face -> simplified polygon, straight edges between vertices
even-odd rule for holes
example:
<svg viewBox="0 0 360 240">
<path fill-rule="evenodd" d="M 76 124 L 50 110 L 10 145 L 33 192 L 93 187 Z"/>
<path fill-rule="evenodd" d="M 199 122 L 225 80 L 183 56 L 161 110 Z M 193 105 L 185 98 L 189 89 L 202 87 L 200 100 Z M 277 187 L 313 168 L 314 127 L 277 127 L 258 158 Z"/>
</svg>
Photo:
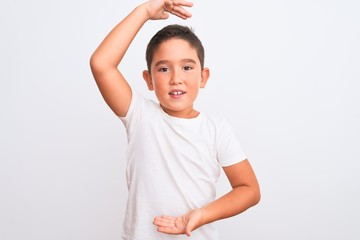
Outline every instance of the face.
<svg viewBox="0 0 360 240">
<path fill-rule="evenodd" d="M 201 65 L 196 51 L 187 41 L 180 39 L 171 39 L 162 43 L 154 53 L 153 59 L 150 72 L 144 71 L 143 76 L 148 86 L 149 90 L 154 90 L 162 108 L 168 114 L 175 117 L 186 118 L 191 118 L 196 117 L 199 113 L 192 107 L 197 97 L 200 88 L 204 88 L 209 77 L 209 69 L 205 68 L 201 70 Z"/>
</svg>

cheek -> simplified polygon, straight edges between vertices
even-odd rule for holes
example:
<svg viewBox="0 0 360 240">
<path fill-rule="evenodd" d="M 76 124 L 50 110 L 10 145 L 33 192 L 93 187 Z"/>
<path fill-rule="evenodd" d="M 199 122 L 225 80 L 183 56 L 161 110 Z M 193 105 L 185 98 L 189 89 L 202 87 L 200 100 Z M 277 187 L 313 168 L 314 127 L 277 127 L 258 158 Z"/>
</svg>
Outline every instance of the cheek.
<svg viewBox="0 0 360 240">
<path fill-rule="evenodd" d="M 197 77 L 193 79 L 195 80 L 190 82 L 192 83 L 190 83 L 192 87 L 196 88 L 200 88 L 201 84 L 201 78 L 200 78 L 196 76 Z"/>
<path fill-rule="evenodd" d="M 161 79 L 160 79 L 155 80 L 157 81 L 153 80 L 153 86 L 156 91 L 165 91 L 163 90 L 167 89 L 167 87 L 164 80 L 163 82 Z"/>
</svg>

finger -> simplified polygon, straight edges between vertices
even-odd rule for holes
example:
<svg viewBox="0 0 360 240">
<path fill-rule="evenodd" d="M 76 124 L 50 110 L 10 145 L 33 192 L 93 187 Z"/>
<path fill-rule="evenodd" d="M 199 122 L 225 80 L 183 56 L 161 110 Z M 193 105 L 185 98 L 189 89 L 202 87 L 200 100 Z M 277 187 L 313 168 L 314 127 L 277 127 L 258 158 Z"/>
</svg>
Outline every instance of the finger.
<svg viewBox="0 0 360 240">
<path fill-rule="evenodd" d="M 160 217 L 160 219 L 162 219 L 163 221 L 176 222 L 174 221 L 178 218 L 176 217 L 163 215 L 163 216 Z"/>
<path fill-rule="evenodd" d="M 171 10 L 175 7 L 173 6 L 188 7 L 192 7 L 193 5 L 193 3 L 188 1 L 182 0 L 168 0 L 164 2 L 164 10 L 167 11 L 171 12 Z"/>
<path fill-rule="evenodd" d="M 174 0 L 172 1 L 174 5 L 182 6 L 187 7 L 192 7 L 193 5 L 193 3 L 185 0 Z"/>
<path fill-rule="evenodd" d="M 181 234 L 183 233 L 178 229 L 174 227 L 159 227 L 158 226 L 157 231 L 163 233 L 176 235 Z"/>
<path fill-rule="evenodd" d="M 158 217 L 154 218 L 153 224 L 154 224 L 158 226 L 167 227 L 171 227 L 175 226 L 175 219 L 177 218 L 166 216 L 160 216 L 162 217 Z"/>
<path fill-rule="evenodd" d="M 165 11 L 181 18 L 184 19 L 190 18 L 193 15 L 183 7 L 192 7 L 194 3 L 183 0 L 169 0 L 164 2 L 164 11 Z"/>
<path fill-rule="evenodd" d="M 152 223 L 155 225 L 159 227 L 173 227 L 175 226 L 174 222 L 170 222 L 161 220 L 156 220 Z"/>
<path fill-rule="evenodd" d="M 191 17 L 193 15 L 190 12 L 183 8 L 178 6 L 174 6 L 171 12 L 170 13 L 183 19 L 186 19 Z"/>
</svg>

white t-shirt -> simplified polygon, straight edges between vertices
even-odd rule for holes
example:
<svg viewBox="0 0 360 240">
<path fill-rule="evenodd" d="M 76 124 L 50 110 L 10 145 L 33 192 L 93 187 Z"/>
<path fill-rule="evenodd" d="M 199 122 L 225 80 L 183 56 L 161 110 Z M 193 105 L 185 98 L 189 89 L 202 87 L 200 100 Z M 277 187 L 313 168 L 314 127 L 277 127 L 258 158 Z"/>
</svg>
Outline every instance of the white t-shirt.
<svg viewBox="0 0 360 240">
<path fill-rule="evenodd" d="M 242 150 L 240 143 L 234 135 L 228 123 L 222 119 L 210 117 L 201 112 L 196 118 L 189 119 L 177 118 L 170 116 L 164 112 L 157 102 L 146 99 L 134 91 L 132 101 L 126 117 L 120 118 L 126 127 L 128 142 L 126 176 L 129 193 L 124 222 L 123 240 L 170 240 L 174 239 L 209 240 L 218 240 L 217 230 L 213 223 L 205 225 L 193 231 L 190 238 L 185 235 L 170 235 L 157 232 L 156 227 L 153 223 L 154 217 L 164 215 L 179 217 L 194 208 L 199 208 L 215 200 L 216 194 L 216 185 L 221 173 L 221 167 L 235 164 L 247 158 Z"/>
</svg>

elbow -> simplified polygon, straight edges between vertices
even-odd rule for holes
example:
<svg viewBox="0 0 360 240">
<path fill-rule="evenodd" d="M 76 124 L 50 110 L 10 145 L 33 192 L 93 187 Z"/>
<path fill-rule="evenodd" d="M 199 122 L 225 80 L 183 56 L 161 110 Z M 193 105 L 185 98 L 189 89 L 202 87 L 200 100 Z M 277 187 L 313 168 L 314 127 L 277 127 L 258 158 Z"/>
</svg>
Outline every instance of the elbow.
<svg viewBox="0 0 360 240">
<path fill-rule="evenodd" d="M 92 73 L 97 75 L 105 72 L 108 71 L 111 66 L 109 63 L 108 59 L 107 59 L 100 53 L 96 51 L 91 55 L 90 60 L 90 66 Z"/>
<path fill-rule="evenodd" d="M 260 190 L 258 186 L 254 186 L 246 185 L 247 186 L 243 186 L 236 188 L 239 190 L 238 201 L 239 199 L 239 204 L 244 204 L 246 205 L 246 209 L 254 206 L 258 204 L 259 203 L 261 199 L 261 195 Z"/>
<path fill-rule="evenodd" d="M 261 198 L 261 193 L 259 188 L 258 186 L 255 190 L 254 188 L 253 199 L 253 204 L 254 206 L 258 204 L 260 202 Z"/>
<path fill-rule="evenodd" d="M 98 58 L 95 54 L 92 54 L 90 58 L 90 67 L 92 71 L 92 72 L 96 72 L 100 70 L 98 69 L 101 69 L 101 61 L 99 60 L 99 56 Z"/>
<path fill-rule="evenodd" d="M 253 206 L 258 204 L 260 202 L 261 198 L 261 193 L 260 188 L 258 182 L 256 185 L 252 187 L 252 194 Z"/>
<path fill-rule="evenodd" d="M 109 60 L 102 55 L 96 52 L 92 54 L 92 55 L 90 58 L 90 68 L 96 80 L 97 78 L 97 77 L 107 73 L 112 70 L 117 68 L 117 65 L 112 64 Z"/>
<path fill-rule="evenodd" d="M 249 207 L 255 206 L 256 205 L 260 202 L 261 198 L 260 188 L 257 186 L 248 186 L 248 197 Z"/>
</svg>

